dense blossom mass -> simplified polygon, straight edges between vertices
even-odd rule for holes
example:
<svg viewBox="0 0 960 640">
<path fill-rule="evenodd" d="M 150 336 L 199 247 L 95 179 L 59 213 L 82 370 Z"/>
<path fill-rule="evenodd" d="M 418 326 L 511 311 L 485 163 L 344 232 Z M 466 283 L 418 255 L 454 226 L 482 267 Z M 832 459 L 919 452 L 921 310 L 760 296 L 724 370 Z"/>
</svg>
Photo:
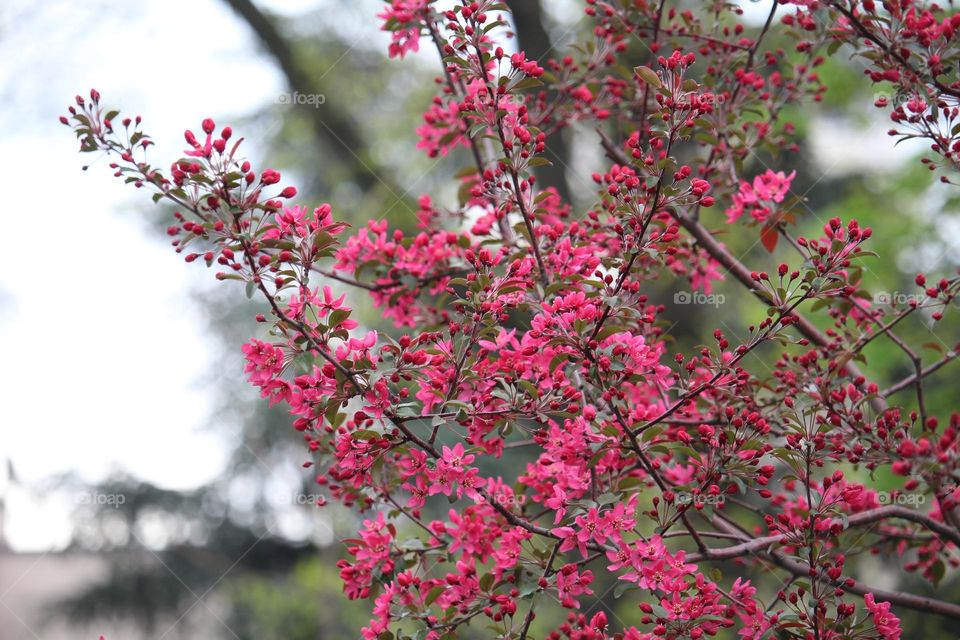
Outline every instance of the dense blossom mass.
<svg viewBox="0 0 960 640">
<path fill-rule="evenodd" d="M 869 81 L 905 101 L 876 100 L 892 119 L 891 136 L 928 140 L 927 166 L 949 184 L 960 155 L 959 15 L 913 0 L 779 0 L 762 25 L 746 25 L 736 4 L 625 0 L 584 0 L 590 42 L 543 60 L 508 50 L 510 25 L 505 4 L 480 0 L 442 10 L 431 0 L 393 0 L 378 15 L 395 59 L 429 48 L 442 59 L 440 90 L 416 132 L 422 152 L 459 163 L 460 201 L 442 204 L 424 194 L 409 234 L 377 218 L 350 235 L 327 204 L 313 209 L 293 204 L 296 192 L 275 169 L 258 170 L 242 156 L 232 130 L 204 119 L 200 132 L 186 131 L 184 156 L 163 172 L 145 159 L 151 141 L 136 119 L 102 107 L 98 92 L 78 98 L 62 121 L 76 131 L 83 151 L 108 151 L 117 176 L 177 206 L 170 232 L 176 251 L 263 297 L 265 330 L 243 347 L 247 376 L 268 402 L 288 407 L 325 495 L 363 513 L 363 524 L 338 567 L 347 597 L 371 599 L 373 616 L 362 637 L 448 639 L 468 624 L 499 638 L 530 638 L 538 610 L 548 599 L 572 611 L 550 639 L 743 638 L 901 638 L 897 612 L 909 607 L 960 620 L 960 605 L 861 583 L 854 557 L 870 547 L 935 585 L 957 561 L 960 541 L 960 414 L 933 416 L 924 405 L 923 383 L 954 356 L 926 365 L 893 329 L 911 313 L 940 321 L 960 289 L 959 278 L 917 276 L 911 302 L 877 301 L 863 288 L 861 265 L 875 231 L 853 220 L 829 219 L 812 238 L 795 234 L 794 171 L 763 167 L 755 153 L 792 148 L 795 127 L 782 118 L 785 105 L 819 100 L 826 89 L 816 70 L 838 47 L 861 58 Z M 665 276 L 681 279 L 680 289 L 705 295 L 724 277 L 748 288 L 768 313 L 736 338 L 718 329 L 698 351 L 677 353 L 648 284 Z M 576 200 L 593 204 L 581 210 L 535 178 L 554 139 L 574 123 L 593 131 L 606 158 Z M 700 219 L 725 214 L 727 229 L 750 235 L 791 258 L 755 272 L 743 265 Z M 617 595 L 640 608 L 638 627 L 579 611 L 603 572 L 617 576 Z M 863 348 L 878 338 L 895 342 L 915 373 L 885 389 L 870 379 Z M 359 327 L 342 291 L 350 285 L 367 294 L 396 329 L 380 334 Z M 924 508 L 895 505 L 864 482 L 877 471 L 891 471 Z M 772 372 L 748 367 L 748 354 L 771 342 L 783 351 Z M 776 573 L 779 590 L 762 592 L 758 579 Z"/>
</svg>

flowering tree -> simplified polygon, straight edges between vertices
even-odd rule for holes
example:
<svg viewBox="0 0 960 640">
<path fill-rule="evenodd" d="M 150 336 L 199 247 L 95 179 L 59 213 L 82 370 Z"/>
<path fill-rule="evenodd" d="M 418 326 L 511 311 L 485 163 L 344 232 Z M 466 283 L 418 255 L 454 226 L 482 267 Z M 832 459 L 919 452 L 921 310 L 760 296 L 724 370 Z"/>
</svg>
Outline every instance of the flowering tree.
<svg viewBox="0 0 960 640">
<path fill-rule="evenodd" d="M 488 621 L 491 637 L 527 639 L 540 602 L 549 597 L 575 612 L 598 570 L 614 573 L 622 583 L 617 593 L 642 609 L 642 627 L 619 628 L 603 614 L 571 616 L 550 638 L 691 638 L 735 634 L 743 638 L 900 638 L 899 607 L 960 619 L 960 605 L 910 593 L 879 589 L 853 576 L 851 557 L 870 547 L 936 585 L 960 560 L 960 412 L 941 419 L 926 410 L 923 381 L 954 359 L 954 350 L 929 365 L 895 330 L 911 314 L 939 322 L 960 289 L 960 278 L 917 279 L 910 299 L 873 300 L 860 281 L 873 229 L 835 218 L 825 222 L 820 237 L 797 236 L 791 173 L 769 169 L 749 176 L 743 167 L 758 151 L 791 148 L 795 127 L 781 118 L 785 105 L 819 100 L 825 90 L 816 68 L 841 46 L 861 58 L 869 79 L 903 100 L 876 99 L 895 124 L 891 136 L 928 140 L 927 166 L 949 184 L 960 153 L 960 16 L 909 0 L 773 1 L 762 29 L 747 36 L 736 5 L 711 0 L 697 13 L 655 0 L 584 0 L 594 37 L 567 56 L 542 61 L 506 51 L 510 26 L 505 4 L 481 0 L 441 12 L 431 0 L 392 0 L 380 16 L 398 59 L 428 43 L 442 56 L 441 90 L 417 130 L 423 152 L 439 158 L 462 146 L 474 161 L 460 172 L 460 202 L 445 208 L 425 195 L 419 200 L 418 233 L 411 237 L 374 220 L 349 237 L 327 204 L 311 209 L 289 203 L 297 194 L 273 168 L 260 171 L 239 155 L 240 140 L 207 118 L 199 135 L 187 130 L 185 155 L 164 172 L 146 161 L 151 141 L 135 119 L 103 107 L 95 90 L 61 119 L 75 130 L 83 150 L 116 154 L 115 175 L 178 207 L 169 233 L 178 254 L 218 268 L 217 279 L 241 281 L 269 305 L 257 319 L 269 329 L 245 345 L 246 372 L 268 402 L 288 405 L 326 494 L 367 516 L 339 569 L 347 596 L 375 601 L 364 638 L 454 638 L 462 626 Z M 694 353 L 673 353 L 647 284 L 667 274 L 678 276 L 701 296 L 725 276 L 743 284 L 768 311 L 744 341 L 732 341 L 720 330 Z M 609 162 L 595 175 L 589 210 L 578 211 L 535 179 L 552 139 L 574 123 L 593 128 Z M 700 220 L 702 208 L 725 208 L 726 227 L 789 250 L 794 259 L 756 272 L 741 263 Z M 878 339 L 893 341 L 914 373 L 882 390 L 863 370 L 865 346 Z M 364 289 L 398 329 L 394 336 L 361 331 L 334 285 Z M 886 468 L 902 478 L 902 494 L 925 498 L 906 505 L 854 481 Z M 747 356 L 769 342 L 783 349 L 772 374 L 747 367 Z M 528 453 L 526 466 L 514 471 L 495 464 L 508 448 Z M 749 578 L 775 572 L 781 588 L 761 594 Z M 789 49 L 764 46 L 777 29 L 794 45 Z M 429 519 L 430 503 L 450 505 L 446 518 Z M 407 520 L 413 537 L 398 539 L 397 522 Z"/>
</svg>

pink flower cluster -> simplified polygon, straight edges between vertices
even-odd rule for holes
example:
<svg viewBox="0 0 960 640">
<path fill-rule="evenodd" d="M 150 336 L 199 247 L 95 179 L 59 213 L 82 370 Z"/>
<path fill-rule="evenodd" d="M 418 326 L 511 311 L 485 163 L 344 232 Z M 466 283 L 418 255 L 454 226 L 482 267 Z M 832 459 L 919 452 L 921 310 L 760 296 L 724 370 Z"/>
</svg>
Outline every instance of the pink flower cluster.
<svg viewBox="0 0 960 640">
<path fill-rule="evenodd" d="M 423 28 L 424 18 L 428 13 L 433 0 L 391 0 L 388 7 L 377 16 L 383 21 L 382 29 L 391 32 L 391 42 L 389 46 L 389 56 L 403 58 L 407 53 L 419 51 L 419 42 Z"/>
<path fill-rule="evenodd" d="M 752 182 L 742 181 L 738 191 L 732 195 L 733 205 L 726 210 L 728 224 L 731 224 L 747 213 L 756 221 L 762 223 L 767 221 L 777 210 L 776 206 L 782 203 L 790 189 L 790 185 L 796 174 L 795 170 L 788 175 L 781 171 L 775 172 L 769 169 L 755 177 Z"/>
</svg>

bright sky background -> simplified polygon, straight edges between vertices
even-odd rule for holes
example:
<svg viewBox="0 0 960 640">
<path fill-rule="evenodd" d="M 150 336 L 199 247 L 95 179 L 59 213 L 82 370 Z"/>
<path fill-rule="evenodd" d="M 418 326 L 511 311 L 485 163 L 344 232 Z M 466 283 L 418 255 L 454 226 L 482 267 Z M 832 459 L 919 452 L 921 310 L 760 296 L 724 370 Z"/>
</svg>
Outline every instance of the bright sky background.
<svg viewBox="0 0 960 640">
<path fill-rule="evenodd" d="M 7 501 L 5 536 L 17 551 L 61 547 L 69 538 L 70 495 L 39 496 L 29 488 L 48 477 L 70 471 L 93 483 L 121 470 L 168 488 L 191 488 L 219 474 L 227 451 L 217 440 L 217 431 L 203 429 L 212 409 L 201 383 L 215 356 L 205 344 L 204 321 L 189 295 L 200 286 L 215 286 L 205 268 L 187 265 L 144 222 L 142 213 L 150 200 L 114 179 L 102 158 L 86 173 L 80 167 L 94 158 L 79 154 L 72 134 L 56 121 L 76 94 L 97 87 L 107 102 L 129 114 L 141 113 L 157 144 L 153 158 L 166 161 L 180 155 L 183 129 L 210 115 L 221 125 L 272 102 L 285 88 L 271 61 L 259 52 L 248 29 L 220 0 L 140 1 L 5 0 L 0 6 L 0 171 L 7 195 L 3 206 L 5 246 L 0 254 L 0 343 L 4 349 L 0 371 L 0 466 L 12 459 L 20 484 L 11 487 L 0 468 L 0 493 Z M 261 0 L 261 5 L 294 15 L 324 2 L 305 0 Z M 764 19 L 756 5 L 744 3 L 753 18 Z"/>
<path fill-rule="evenodd" d="M 204 268 L 190 268 L 144 224 L 142 213 L 149 200 L 112 177 L 103 159 L 85 173 L 80 168 L 93 157 L 79 155 L 72 134 L 56 121 L 76 93 L 96 86 L 112 106 L 140 112 L 158 144 L 156 159 L 179 156 L 183 129 L 208 115 L 223 123 L 273 101 L 284 85 L 274 66 L 255 49 L 248 29 L 218 0 L 192 0 L 187 11 L 174 9 L 178 2 L 94 2 L 6 0 L 0 9 L 0 170 L 7 195 L 3 209 L 6 244 L 0 255 L 0 344 L 4 345 L 0 379 L 0 464 L 10 459 L 23 486 L 72 470 L 86 481 L 97 481 L 120 469 L 172 489 L 195 486 L 221 471 L 225 452 L 213 431 L 202 430 L 212 408 L 200 385 L 214 358 L 202 335 L 205 322 L 189 299 L 198 282 L 210 280 Z M 16 550 L 41 549 L 67 542 L 70 496 L 41 499 L 26 490 L 0 485 L 0 495 L 7 495 L 6 537 Z M 285 10 L 299 10 L 297 3 L 285 3 Z"/>
</svg>

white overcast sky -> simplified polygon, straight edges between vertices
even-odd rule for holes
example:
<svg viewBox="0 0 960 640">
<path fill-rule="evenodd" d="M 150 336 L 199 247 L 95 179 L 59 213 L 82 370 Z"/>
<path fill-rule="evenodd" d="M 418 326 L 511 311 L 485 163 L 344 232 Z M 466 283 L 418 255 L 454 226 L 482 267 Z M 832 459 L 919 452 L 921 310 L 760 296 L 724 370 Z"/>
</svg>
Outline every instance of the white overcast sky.
<svg viewBox="0 0 960 640">
<path fill-rule="evenodd" d="M 5 190 L 0 265 L 0 466 L 12 461 L 20 482 L 12 487 L 0 469 L 0 494 L 6 501 L 5 537 L 18 550 L 39 550 L 64 545 L 69 537 L 68 515 L 73 505 L 68 495 L 40 496 L 29 488 L 58 473 L 73 472 L 93 483 L 121 470 L 168 488 L 194 487 L 221 472 L 228 448 L 217 441 L 217 431 L 204 428 L 213 408 L 200 386 L 215 357 L 205 341 L 205 323 L 189 294 L 212 279 L 203 267 L 185 265 L 142 219 L 141 212 L 149 199 L 112 178 L 103 159 L 85 173 L 79 168 L 92 157 L 78 155 L 73 135 L 56 121 L 76 93 L 98 87 L 107 102 L 130 114 L 140 113 L 158 144 L 154 158 L 165 163 L 181 153 L 183 129 L 209 116 L 222 124 L 274 101 L 285 85 L 271 62 L 259 52 L 248 29 L 220 0 L 141 1 L 4 0 L 0 5 L 0 173 Z M 350 10 L 353 0 L 261 0 L 261 5 L 292 16 L 322 3 Z M 557 10 L 570 11 L 568 0 L 557 0 Z M 757 5 L 744 4 L 753 14 Z"/>
<path fill-rule="evenodd" d="M 115 180 L 102 159 L 85 173 L 80 167 L 92 157 L 78 155 L 73 135 L 56 120 L 76 93 L 97 87 L 109 104 L 140 114 L 159 144 L 155 159 L 170 160 L 182 151 L 182 131 L 208 115 L 223 123 L 273 101 L 284 85 L 271 63 L 259 54 L 245 25 L 217 0 L 127 2 L 5 0 L 0 5 L 0 176 L 7 193 L 2 207 L 4 247 L 0 255 L 0 464 L 12 460 L 22 487 L 8 487 L 5 470 L 0 473 L 0 495 L 7 495 L 6 538 L 17 550 L 39 549 L 64 544 L 69 533 L 66 517 L 72 504 L 65 495 L 42 499 L 25 488 L 55 474 L 71 471 L 92 482 L 122 470 L 171 488 L 195 487 L 221 471 L 227 448 L 217 443 L 215 431 L 203 429 L 212 407 L 199 385 L 215 356 L 205 344 L 204 321 L 189 296 L 211 274 L 185 264 L 140 218 L 147 198 Z M 295 12 L 312 3 L 284 2 L 278 9 Z"/>
</svg>

